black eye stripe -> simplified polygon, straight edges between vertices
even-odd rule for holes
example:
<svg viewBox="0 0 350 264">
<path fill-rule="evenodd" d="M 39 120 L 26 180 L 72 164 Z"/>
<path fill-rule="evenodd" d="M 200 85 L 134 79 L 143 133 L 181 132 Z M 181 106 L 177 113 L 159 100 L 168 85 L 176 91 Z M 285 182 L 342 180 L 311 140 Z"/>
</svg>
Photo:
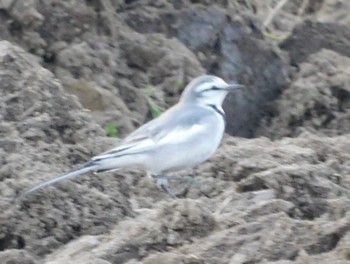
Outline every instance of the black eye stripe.
<svg viewBox="0 0 350 264">
<path fill-rule="evenodd" d="M 221 89 L 215 86 L 212 86 L 212 87 L 205 89 L 199 92 L 201 93 L 212 90 L 221 90 Z"/>
</svg>

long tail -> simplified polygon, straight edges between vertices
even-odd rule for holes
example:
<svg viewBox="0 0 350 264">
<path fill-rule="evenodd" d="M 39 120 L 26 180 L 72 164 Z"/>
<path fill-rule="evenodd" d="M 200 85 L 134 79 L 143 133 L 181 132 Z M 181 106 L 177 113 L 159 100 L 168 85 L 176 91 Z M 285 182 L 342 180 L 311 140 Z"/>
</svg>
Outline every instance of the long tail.
<svg viewBox="0 0 350 264">
<path fill-rule="evenodd" d="M 43 182 L 23 192 L 18 198 L 18 199 L 22 199 L 23 197 L 28 195 L 38 190 L 51 185 L 60 181 L 68 179 L 94 170 L 98 167 L 98 163 L 97 163 L 93 161 L 86 163 L 77 168 L 72 170 L 69 172 L 62 175 L 57 176 L 53 178 Z"/>
</svg>

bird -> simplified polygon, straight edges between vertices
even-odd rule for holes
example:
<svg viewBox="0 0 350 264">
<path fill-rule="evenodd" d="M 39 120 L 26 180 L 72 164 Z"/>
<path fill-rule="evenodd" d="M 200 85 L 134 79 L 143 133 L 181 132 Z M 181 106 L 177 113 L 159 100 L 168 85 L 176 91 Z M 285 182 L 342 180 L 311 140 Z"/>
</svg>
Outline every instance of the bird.
<svg viewBox="0 0 350 264">
<path fill-rule="evenodd" d="M 225 129 L 225 113 L 222 107 L 223 102 L 228 93 L 244 87 L 236 82 L 228 83 L 221 78 L 213 75 L 202 75 L 192 80 L 184 89 L 177 104 L 173 106 L 156 118 L 146 123 L 127 136 L 113 149 L 93 157 L 87 162 L 63 174 L 50 179 L 24 191 L 19 197 L 22 198 L 52 184 L 90 172 L 98 173 L 126 168 L 130 168 L 145 171 L 155 179 L 158 186 L 171 197 L 176 199 L 175 194 L 169 189 L 169 173 L 191 168 L 204 162 L 210 158 L 218 148 L 222 140 Z"/>
</svg>

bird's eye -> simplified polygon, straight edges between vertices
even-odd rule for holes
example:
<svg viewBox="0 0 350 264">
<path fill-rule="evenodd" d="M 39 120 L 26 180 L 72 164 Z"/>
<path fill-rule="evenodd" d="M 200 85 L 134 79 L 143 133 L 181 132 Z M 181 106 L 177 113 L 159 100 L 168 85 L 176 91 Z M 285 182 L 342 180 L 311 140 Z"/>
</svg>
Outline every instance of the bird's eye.
<svg viewBox="0 0 350 264">
<path fill-rule="evenodd" d="M 222 89 L 214 85 L 208 85 L 203 89 L 201 86 L 200 88 L 196 90 L 197 96 L 200 97 L 207 96 L 207 92 L 220 90 Z"/>
<path fill-rule="evenodd" d="M 210 86 L 212 87 L 208 88 L 202 90 L 201 89 L 199 93 L 201 94 L 205 94 L 203 93 L 214 90 L 219 90 L 221 89 L 215 86 Z"/>
</svg>

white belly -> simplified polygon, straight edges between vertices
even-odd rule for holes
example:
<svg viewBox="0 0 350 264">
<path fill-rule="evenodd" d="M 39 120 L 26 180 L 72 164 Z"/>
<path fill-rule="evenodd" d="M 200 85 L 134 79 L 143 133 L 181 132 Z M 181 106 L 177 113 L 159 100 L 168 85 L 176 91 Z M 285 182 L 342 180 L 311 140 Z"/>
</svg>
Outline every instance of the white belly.
<svg viewBox="0 0 350 264">
<path fill-rule="evenodd" d="M 202 163 L 211 157 L 215 153 L 221 142 L 223 136 L 225 124 L 221 117 L 219 119 L 215 119 L 216 123 L 209 124 L 205 131 L 190 139 L 177 144 L 168 145 L 155 152 L 147 158 L 148 170 L 157 173 L 175 171 L 190 168 Z"/>
</svg>

